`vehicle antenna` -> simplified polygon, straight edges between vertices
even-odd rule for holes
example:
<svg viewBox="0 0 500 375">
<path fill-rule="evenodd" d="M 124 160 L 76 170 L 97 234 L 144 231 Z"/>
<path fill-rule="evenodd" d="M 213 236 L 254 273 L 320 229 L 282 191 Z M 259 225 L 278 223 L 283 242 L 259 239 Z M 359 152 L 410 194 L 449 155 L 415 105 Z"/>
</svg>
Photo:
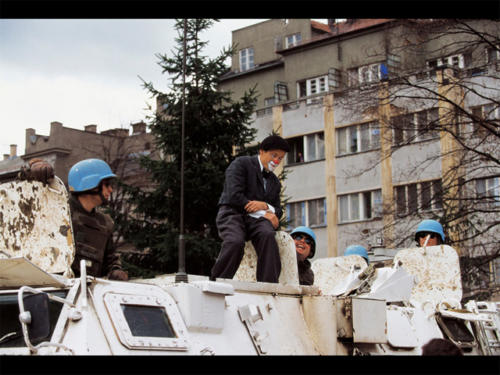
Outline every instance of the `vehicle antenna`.
<svg viewBox="0 0 500 375">
<path fill-rule="evenodd" d="M 184 226 L 184 147 L 185 125 L 185 84 L 186 62 L 186 50 L 187 28 L 187 19 L 184 19 L 183 42 L 183 68 L 182 75 L 183 79 L 182 90 L 182 113 L 181 136 L 181 174 L 180 209 L 180 227 L 179 242 L 178 265 L 178 271 L 175 277 L 175 282 L 188 282 L 188 278 L 185 269 L 185 249 Z"/>
</svg>

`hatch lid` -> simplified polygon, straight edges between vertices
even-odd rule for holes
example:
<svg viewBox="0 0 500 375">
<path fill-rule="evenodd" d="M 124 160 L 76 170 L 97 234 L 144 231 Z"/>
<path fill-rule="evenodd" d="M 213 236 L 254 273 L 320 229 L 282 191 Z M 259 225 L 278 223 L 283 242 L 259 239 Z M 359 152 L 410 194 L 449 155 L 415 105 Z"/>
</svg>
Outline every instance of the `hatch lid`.
<svg viewBox="0 0 500 375">
<path fill-rule="evenodd" d="M 15 257 L 17 258 L 0 259 L 0 288 L 8 288 L 19 287 L 24 285 L 29 286 L 42 286 L 63 287 L 65 286 L 64 282 L 55 276 L 45 272 L 40 268 L 23 257 Z"/>
</svg>

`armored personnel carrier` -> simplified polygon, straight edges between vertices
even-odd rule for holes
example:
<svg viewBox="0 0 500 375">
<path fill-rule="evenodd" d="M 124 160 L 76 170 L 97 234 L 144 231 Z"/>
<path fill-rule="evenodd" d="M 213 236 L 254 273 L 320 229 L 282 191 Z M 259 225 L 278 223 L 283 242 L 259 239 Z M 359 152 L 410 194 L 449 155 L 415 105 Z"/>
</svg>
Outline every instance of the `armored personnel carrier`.
<svg viewBox="0 0 500 375">
<path fill-rule="evenodd" d="M 173 274 L 147 279 L 135 279 L 125 282 L 87 276 L 82 262 L 82 275 L 75 279 L 70 268 L 75 252 L 67 193 L 63 183 L 57 177 L 49 186 L 38 182 L 16 181 L 0 185 L 0 350 L 0 354 L 31 355 L 346 355 L 421 355 L 422 347 L 431 338 L 448 338 L 470 355 L 499 355 L 499 305 L 493 302 L 471 302 L 461 306 L 462 291 L 458 258 L 455 249 L 445 245 L 400 250 L 391 267 L 373 268 L 356 255 L 314 260 L 315 286 L 299 286 L 295 251 L 292 239 L 286 232 L 276 232 L 283 267 L 278 284 L 255 282 L 256 255 L 250 243 L 246 245 L 244 258 L 234 279 L 209 280 L 206 276 L 188 275 L 188 282 L 176 282 Z"/>
</svg>

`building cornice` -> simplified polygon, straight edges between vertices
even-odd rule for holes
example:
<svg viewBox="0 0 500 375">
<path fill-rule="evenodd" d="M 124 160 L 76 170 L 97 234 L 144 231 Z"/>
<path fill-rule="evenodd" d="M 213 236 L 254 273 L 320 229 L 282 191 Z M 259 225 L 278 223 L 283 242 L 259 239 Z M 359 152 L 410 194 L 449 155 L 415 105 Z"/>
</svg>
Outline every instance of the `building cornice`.
<svg viewBox="0 0 500 375">
<path fill-rule="evenodd" d="M 232 71 L 229 72 L 219 78 L 219 82 L 227 81 L 232 79 L 241 77 L 246 75 L 250 75 L 257 72 L 261 72 L 265 70 L 274 68 L 280 66 L 284 65 L 284 61 L 281 59 L 277 59 L 279 60 L 274 60 L 266 63 L 260 64 L 257 66 L 251 69 L 242 72 L 238 72 L 236 73 Z"/>
<path fill-rule="evenodd" d="M 72 151 L 69 149 L 54 147 L 55 148 L 51 148 L 39 151 L 26 154 L 21 156 L 24 160 L 29 160 L 36 157 L 41 157 L 50 154 L 69 155 Z"/>
</svg>

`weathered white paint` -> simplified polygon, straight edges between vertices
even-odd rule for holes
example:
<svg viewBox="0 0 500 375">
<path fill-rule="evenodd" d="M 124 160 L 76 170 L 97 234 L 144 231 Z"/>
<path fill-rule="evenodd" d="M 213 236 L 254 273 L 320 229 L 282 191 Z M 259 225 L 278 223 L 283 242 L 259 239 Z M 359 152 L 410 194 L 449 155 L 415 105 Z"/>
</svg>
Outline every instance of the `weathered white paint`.
<svg viewBox="0 0 500 375">
<path fill-rule="evenodd" d="M 24 257 L 45 271 L 52 273 L 62 273 L 71 274 L 70 266 L 74 258 L 75 249 L 72 234 L 71 216 L 68 203 L 68 196 L 64 185 L 60 179 L 54 178 L 48 188 L 40 182 L 16 181 L 0 184 L 0 211 L 1 215 L 0 236 L 0 250 L 12 257 Z"/>
<path fill-rule="evenodd" d="M 296 251 L 294 241 L 288 233 L 281 231 L 277 231 L 275 237 L 280 250 L 281 268 L 281 272 L 279 278 L 279 283 L 286 285 L 299 285 Z M 244 247 L 244 255 L 239 267 L 234 277 L 235 280 L 252 281 L 256 281 L 257 256 L 254 248 L 251 242 L 249 240 Z"/>
</svg>

